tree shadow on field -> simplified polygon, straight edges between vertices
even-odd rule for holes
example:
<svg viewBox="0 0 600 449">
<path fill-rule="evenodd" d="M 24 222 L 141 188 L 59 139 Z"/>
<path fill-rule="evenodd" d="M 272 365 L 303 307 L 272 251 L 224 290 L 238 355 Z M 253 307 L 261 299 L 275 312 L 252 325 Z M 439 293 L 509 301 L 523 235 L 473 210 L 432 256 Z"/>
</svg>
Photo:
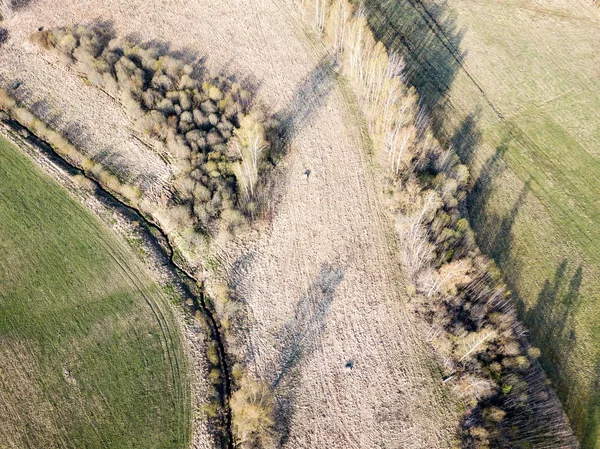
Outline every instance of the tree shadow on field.
<svg viewBox="0 0 600 449">
<path fill-rule="evenodd" d="M 0 27 L 0 47 L 7 39 L 8 41 L 9 33 L 8 35 L 8 30 L 5 29 Z"/>
<path fill-rule="evenodd" d="M 561 400 L 564 404 L 572 403 L 571 396 L 576 392 L 570 379 L 570 375 L 574 374 L 570 368 L 575 347 L 578 343 L 577 338 L 575 316 L 579 306 L 580 290 L 583 279 L 583 269 L 581 265 L 574 269 L 569 270 L 568 261 L 564 258 L 557 267 L 552 279 L 547 279 L 538 296 L 536 304 L 529 310 L 521 313 L 525 323 L 530 331 L 533 342 L 542 350 L 542 356 L 540 362 L 548 376 L 552 380 L 554 389 Z M 573 420 L 573 425 L 597 431 L 596 425 L 590 427 L 589 421 L 594 417 L 588 415 L 598 408 L 600 397 L 600 390 L 592 388 L 590 399 L 591 403 L 583 405 L 579 399 L 580 394 L 576 395 L 575 399 L 579 404 L 576 409 L 571 411 L 571 417 L 580 415 L 579 419 Z M 595 381 L 600 384 L 600 377 Z M 521 308 L 525 307 L 520 303 Z"/>
<path fill-rule="evenodd" d="M 582 448 L 587 449 L 597 448 L 600 441 L 600 357 L 595 365 L 595 379 L 591 390 L 593 393 L 587 407 L 585 426 L 582 439 Z"/>
<path fill-rule="evenodd" d="M 417 90 L 423 106 L 432 114 L 448 92 L 464 58 L 464 53 L 461 52 L 460 47 L 464 32 L 457 29 L 454 16 L 450 15 L 443 4 L 425 4 L 420 0 L 366 0 L 363 4 L 368 22 L 377 40 L 381 41 L 388 49 L 404 57 L 406 65 L 407 81 Z"/>
<path fill-rule="evenodd" d="M 18 10 L 23 9 L 27 7 L 31 4 L 35 2 L 35 0 L 4 0 L 8 2 L 10 7 L 14 10 Z"/>
<path fill-rule="evenodd" d="M 514 206 L 503 217 L 496 214 L 490 214 L 489 206 L 494 190 L 496 180 L 507 170 L 507 166 L 503 158 L 511 141 L 511 137 L 505 137 L 498 145 L 495 152 L 486 160 L 481 169 L 478 176 L 469 192 L 466 204 L 468 214 L 475 230 L 481 235 L 482 241 L 478 242 L 482 250 L 495 259 L 498 257 L 502 258 L 506 257 L 503 244 L 508 238 L 506 234 L 510 232 L 519 208 L 522 204 L 529 189 L 530 181 L 525 183 Z M 467 144 L 462 150 L 466 153 L 466 157 L 470 157 L 469 153 L 471 150 Z M 463 131 L 472 125 L 466 123 L 463 127 Z"/>
<path fill-rule="evenodd" d="M 288 105 L 273 116 L 276 127 L 270 135 L 272 146 L 269 152 L 269 160 L 276 168 L 289 150 L 291 143 L 301 130 L 305 128 L 314 113 L 318 111 L 325 103 L 334 86 L 336 74 L 334 60 L 328 56 L 324 56 L 310 72 L 306 78 L 298 85 Z M 263 205 L 266 218 L 275 215 L 288 186 L 286 179 L 291 173 L 287 170 L 284 163 L 271 173 L 267 180 L 261 180 L 260 197 L 258 202 Z"/>
<path fill-rule="evenodd" d="M 501 268 L 505 268 L 510 257 L 511 241 L 512 241 L 511 232 L 519 210 L 525 200 L 530 188 L 530 181 L 526 182 L 512 208 L 503 215 L 494 212 L 493 208 L 488 207 L 494 192 L 494 184 L 496 180 L 507 168 L 503 158 L 511 139 L 509 136 L 501 141 L 493 155 L 489 157 L 482 167 L 479 175 L 469 193 L 466 204 L 467 211 L 470 222 L 476 232 L 477 243 L 483 252 L 494 259 Z M 471 151 L 466 147 L 465 152 Z M 467 123 L 466 127 L 471 126 Z"/>
<path fill-rule="evenodd" d="M 288 106 L 283 110 L 274 115 L 279 124 L 278 133 L 277 132 L 278 143 L 274 152 L 274 158 L 277 159 L 284 155 L 288 148 L 290 142 L 305 126 L 313 114 L 323 106 L 334 87 L 334 82 L 336 74 L 334 60 L 326 54 L 318 63 L 301 83 L 297 88 Z"/>
<path fill-rule="evenodd" d="M 478 108 L 475 111 L 470 113 L 466 116 L 450 138 L 449 143 L 461 160 L 463 164 L 469 165 L 473 162 L 476 150 L 481 139 L 481 133 L 478 128 L 477 124 L 480 114 Z"/>
<path fill-rule="evenodd" d="M 280 366 L 275 371 L 275 376 L 272 382 L 272 388 L 276 393 L 276 402 L 275 413 L 278 432 L 280 436 L 280 445 L 285 444 L 289 437 L 289 428 L 294 412 L 294 389 L 298 381 L 295 368 L 304 360 L 311 355 L 319 341 L 324 329 L 327 316 L 337 288 L 344 278 L 344 268 L 327 264 L 323 264 L 319 273 L 304 296 L 297 303 L 294 312 L 294 316 L 284 327 L 277 336 L 277 340 L 281 346 L 280 351 L 281 359 Z"/>
<path fill-rule="evenodd" d="M 466 211 L 471 225 L 474 230 L 477 243 L 482 252 L 492 258 L 502 271 L 503 277 L 509 288 L 519 297 L 518 290 L 522 261 L 513 255 L 513 228 L 519 212 L 530 192 L 531 180 L 525 182 L 511 208 L 500 213 L 491 204 L 497 181 L 507 168 L 503 158 L 513 138 L 509 136 L 502 139 L 494 154 L 489 157 L 481 169 L 480 173 L 468 195 L 466 203 Z M 467 147 L 466 152 L 470 151 Z"/>
<path fill-rule="evenodd" d="M 512 229 L 516 220 L 519 211 L 526 199 L 530 189 L 531 180 L 528 180 L 524 185 L 511 209 L 502 216 L 499 222 L 495 218 L 494 221 L 498 223 L 497 228 L 494 233 L 492 238 L 488 235 L 483 249 L 495 260 L 499 267 L 506 269 L 510 261 L 512 241 Z"/>
<path fill-rule="evenodd" d="M 549 374 L 553 374 L 557 377 L 557 367 L 566 363 L 577 337 L 574 327 L 574 320 L 573 316 L 576 308 L 583 275 L 582 265 L 577 268 L 569 281 L 567 260 L 563 259 L 556 269 L 553 279 L 547 279 L 538 296 L 535 306 L 524 314 L 525 320 L 532 330 L 534 338 L 543 350 L 545 357 L 552 364 L 546 370 Z M 568 385 L 564 385 L 564 388 L 557 388 L 559 394 L 564 400 L 568 394 Z"/>
<path fill-rule="evenodd" d="M 484 213 L 487 209 L 488 204 L 493 191 L 495 179 L 499 177 L 507 168 L 506 164 L 502 158 L 508 149 L 510 141 L 510 137 L 505 137 L 496 148 L 495 152 L 486 160 L 481 169 L 479 175 L 475 181 L 469 193 L 467 200 L 467 207 L 470 219 L 474 222 L 476 227 L 481 226 Z M 471 157 L 469 153 L 471 150 L 467 148 L 462 151 L 466 151 L 466 157 Z M 455 138 L 455 142 L 460 142 Z"/>
</svg>

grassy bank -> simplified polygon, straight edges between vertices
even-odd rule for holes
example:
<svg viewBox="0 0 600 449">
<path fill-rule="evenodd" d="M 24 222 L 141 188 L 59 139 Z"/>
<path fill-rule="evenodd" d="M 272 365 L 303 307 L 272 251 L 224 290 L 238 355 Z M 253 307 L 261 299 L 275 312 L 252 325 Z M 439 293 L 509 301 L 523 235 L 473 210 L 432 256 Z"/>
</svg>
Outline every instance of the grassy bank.
<svg viewBox="0 0 600 449">
<path fill-rule="evenodd" d="M 520 316 L 530 329 L 532 343 L 542 349 L 541 362 L 549 375 L 585 448 L 600 447 L 600 308 L 600 238 L 596 224 L 600 215 L 598 174 L 600 170 L 600 135 L 597 125 L 600 121 L 600 91 L 597 80 L 600 55 L 595 41 L 600 25 L 600 13 L 587 3 L 550 2 L 541 6 L 519 1 L 478 1 L 452 0 L 446 3 L 430 1 L 401 0 L 397 1 L 367 1 L 367 13 L 376 35 L 390 48 L 406 56 L 408 80 L 416 86 L 424 104 L 435 117 L 439 135 L 454 146 L 475 175 L 469 202 L 469 214 L 481 248 L 495 259 L 520 301 Z"/>
<path fill-rule="evenodd" d="M 94 217 L 71 199 L 63 189 L 50 180 L 11 144 L 0 138 L 0 246 L 2 253 L 0 264 L 0 353 L 3 361 L 0 365 L 0 438 L 3 447 L 68 447 L 176 448 L 188 446 L 190 433 L 190 403 L 181 338 L 160 288 L 148 277 L 134 255 Z"/>
</svg>

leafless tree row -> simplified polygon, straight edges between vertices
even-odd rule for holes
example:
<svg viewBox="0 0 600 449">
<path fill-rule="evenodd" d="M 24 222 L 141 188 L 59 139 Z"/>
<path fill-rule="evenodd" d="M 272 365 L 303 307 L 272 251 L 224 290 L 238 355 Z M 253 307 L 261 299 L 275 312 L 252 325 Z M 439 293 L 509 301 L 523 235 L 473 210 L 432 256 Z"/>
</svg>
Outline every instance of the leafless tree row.
<svg viewBox="0 0 600 449">
<path fill-rule="evenodd" d="M 548 387 L 545 376 L 536 359 L 540 352 L 529 345 L 515 312 L 512 299 L 494 263 L 479 251 L 467 220 L 460 213 L 470 185 L 469 171 L 451 148 L 443 148 L 433 135 L 427 115 L 419 108 L 417 94 L 404 82 L 402 57 L 388 53 L 382 44 L 374 39 L 364 14 L 345 0 L 310 3 L 306 0 L 302 5 L 315 7 L 316 29 L 340 56 L 345 74 L 353 85 L 369 127 L 376 148 L 385 159 L 394 193 L 390 197 L 397 216 L 396 229 L 402 256 L 402 264 L 412 282 L 408 293 L 414 296 L 418 311 L 431 325 L 430 340 L 447 359 L 444 382 L 462 398 L 467 406 L 463 421 L 462 446 L 472 448 L 507 447 L 511 445 L 553 448 L 578 447 L 555 393 Z"/>
</svg>

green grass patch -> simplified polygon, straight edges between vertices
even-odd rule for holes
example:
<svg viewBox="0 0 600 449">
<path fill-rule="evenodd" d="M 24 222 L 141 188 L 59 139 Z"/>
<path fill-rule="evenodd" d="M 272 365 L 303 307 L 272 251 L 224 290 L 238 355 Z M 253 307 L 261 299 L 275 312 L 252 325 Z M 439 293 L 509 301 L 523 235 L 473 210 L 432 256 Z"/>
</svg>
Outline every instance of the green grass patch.
<svg viewBox="0 0 600 449">
<path fill-rule="evenodd" d="M 74 201 L 63 189 L 47 177 L 11 144 L 0 137 L 0 314 L 0 447 L 143 448 L 187 448 L 190 436 L 190 401 L 181 336 L 161 289 L 150 279 L 125 242 L 119 240 L 91 214 Z"/>
</svg>

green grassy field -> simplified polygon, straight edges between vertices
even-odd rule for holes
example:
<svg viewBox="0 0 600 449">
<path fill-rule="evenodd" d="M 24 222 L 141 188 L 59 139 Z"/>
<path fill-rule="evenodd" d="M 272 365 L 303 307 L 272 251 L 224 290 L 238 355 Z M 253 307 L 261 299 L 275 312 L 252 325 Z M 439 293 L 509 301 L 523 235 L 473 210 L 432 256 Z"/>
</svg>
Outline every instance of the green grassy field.
<svg viewBox="0 0 600 449">
<path fill-rule="evenodd" d="M 522 320 L 529 326 L 531 341 L 542 349 L 541 362 L 549 374 L 584 448 L 600 448 L 600 227 L 600 48 L 600 11 L 589 2 L 552 0 L 542 3 L 519 0 L 449 0 L 443 3 L 433 0 L 369 0 L 366 5 L 372 28 L 386 45 L 406 56 L 408 79 L 418 88 L 424 103 L 432 112 L 440 135 L 453 145 L 472 169 L 475 185 L 469 201 L 469 211 L 481 247 L 500 264 L 510 285 L 519 298 Z"/>
<path fill-rule="evenodd" d="M 44 174 L 11 144 L 0 137 L 0 447 L 63 448 L 187 448 L 190 436 L 190 398 L 181 335 L 162 291 L 148 276 L 129 248 L 112 234 L 99 220 L 72 199 L 63 189 Z"/>
</svg>

